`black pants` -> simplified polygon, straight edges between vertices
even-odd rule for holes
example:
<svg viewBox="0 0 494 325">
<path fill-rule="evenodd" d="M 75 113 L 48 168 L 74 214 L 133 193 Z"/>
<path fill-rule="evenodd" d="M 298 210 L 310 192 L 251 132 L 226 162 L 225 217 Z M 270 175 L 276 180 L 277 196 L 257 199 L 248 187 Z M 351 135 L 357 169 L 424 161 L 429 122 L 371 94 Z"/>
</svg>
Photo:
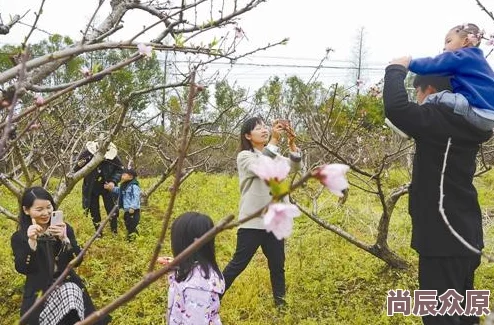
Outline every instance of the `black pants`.
<svg viewBox="0 0 494 325">
<path fill-rule="evenodd" d="M 108 215 L 116 203 L 113 195 L 110 191 L 106 190 L 100 184 L 96 184 L 91 194 L 90 205 L 89 209 L 93 223 L 96 229 L 99 227 L 101 220 L 99 197 L 102 196 L 104 205 L 107 215 Z M 116 212 L 113 216 L 110 221 L 110 225 L 112 232 L 117 233 L 118 208 Z"/>
<path fill-rule="evenodd" d="M 262 229 L 254 229 L 240 228 L 237 232 L 237 243 L 236 250 L 233 257 L 224 270 L 223 274 L 225 281 L 225 292 L 230 287 L 237 276 L 246 268 L 259 246 L 261 246 L 262 250 L 268 261 L 268 265 L 269 269 L 273 295 L 276 305 L 284 303 L 285 289 L 285 274 L 284 265 L 285 261 L 284 240 L 279 240 L 271 233 L 269 233 Z"/>
<path fill-rule="evenodd" d="M 139 224 L 140 218 L 140 209 L 136 209 L 133 214 L 131 214 L 127 211 L 124 212 L 124 220 L 127 232 L 129 235 L 133 233 L 137 233 L 137 225 Z"/>
<path fill-rule="evenodd" d="M 461 304 L 462 308 L 465 308 L 466 290 L 474 290 L 474 273 L 480 263 L 480 256 L 450 257 L 429 257 L 419 256 L 419 286 L 421 290 L 437 290 L 437 298 L 449 289 L 453 289 L 465 298 Z M 455 314 L 452 317 L 446 314 L 443 316 L 423 316 L 422 319 L 424 325 L 470 325 L 479 323 L 479 317 L 475 316 L 462 316 Z"/>
</svg>

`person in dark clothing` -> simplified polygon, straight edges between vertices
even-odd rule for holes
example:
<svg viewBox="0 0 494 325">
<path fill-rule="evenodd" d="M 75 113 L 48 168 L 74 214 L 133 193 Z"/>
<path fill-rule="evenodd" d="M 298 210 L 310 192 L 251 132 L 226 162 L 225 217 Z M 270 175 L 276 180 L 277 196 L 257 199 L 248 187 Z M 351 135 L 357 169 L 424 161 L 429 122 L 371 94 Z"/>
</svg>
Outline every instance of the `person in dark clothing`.
<svg viewBox="0 0 494 325">
<path fill-rule="evenodd" d="M 21 317 L 34 304 L 40 293 L 44 293 L 66 268 L 69 262 L 79 254 L 81 250 L 77 242 L 72 227 L 66 223 L 51 224 L 51 213 L 57 208 L 50 193 L 41 187 L 33 187 L 25 190 L 21 200 L 22 207 L 19 218 L 19 228 L 11 237 L 11 245 L 13 252 L 16 271 L 26 276 L 22 302 L 20 311 Z M 27 322 L 31 325 L 42 324 L 74 324 L 94 312 L 95 308 L 82 280 L 72 269 L 61 285 L 50 294 L 45 303 L 40 305 L 28 318 Z M 109 322 L 110 316 L 96 323 L 101 325 Z"/>
<path fill-rule="evenodd" d="M 383 98 L 386 117 L 398 128 L 413 138 L 416 146 L 413 164 L 412 180 L 409 190 L 409 211 L 412 223 L 412 235 L 411 246 L 419 255 L 419 286 L 421 290 L 437 290 L 437 298 L 451 288 L 464 297 L 467 290 L 473 290 L 474 273 L 480 262 L 480 256 L 463 245 L 448 228 L 439 211 L 440 183 L 442 168 L 448 141 L 451 139 L 443 183 L 444 197 L 443 206 L 450 224 L 467 242 L 478 250 L 484 248 L 481 213 L 476 190 L 472 182 L 476 167 L 476 158 L 480 145 L 492 136 L 492 131 L 482 131 L 470 123 L 462 116 L 442 102 L 429 101 L 429 96 L 437 92 L 451 89 L 447 78 L 435 76 L 417 76 L 414 81 L 418 104 L 409 101 L 404 82 L 407 73 L 405 57 L 392 61 L 385 71 Z M 424 324 L 446 324 L 450 325 L 465 324 L 478 324 L 479 318 L 475 316 L 446 315 L 429 315 L 422 318 Z"/>
<path fill-rule="evenodd" d="M 117 201 L 112 193 L 104 189 L 105 184 L 111 183 L 117 185 L 121 177 L 123 169 L 123 165 L 120 159 L 117 155 L 117 147 L 111 142 L 105 155 L 105 159 L 93 170 L 84 178 L 82 188 L 82 201 L 83 209 L 90 212 L 95 229 L 99 227 L 101 220 L 99 197 L 102 197 L 105 209 L 108 215 Z M 90 141 L 86 143 L 86 149 L 79 155 L 75 169 L 76 171 L 82 168 L 92 159 L 94 154 L 98 151 L 98 143 L 94 141 Z M 110 225 L 112 233 L 117 233 L 118 209 L 110 221 Z"/>
</svg>

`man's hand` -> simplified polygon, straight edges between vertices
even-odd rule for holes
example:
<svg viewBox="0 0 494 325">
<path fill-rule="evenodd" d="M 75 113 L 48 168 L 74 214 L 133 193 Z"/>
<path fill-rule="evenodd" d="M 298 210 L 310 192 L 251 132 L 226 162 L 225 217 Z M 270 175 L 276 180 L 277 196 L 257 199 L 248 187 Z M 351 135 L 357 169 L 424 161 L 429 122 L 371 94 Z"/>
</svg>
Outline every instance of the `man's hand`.
<svg viewBox="0 0 494 325">
<path fill-rule="evenodd" d="M 134 214 L 135 210 L 132 208 L 131 208 L 128 210 L 129 214 L 132 214 L 130 215 Z"/>
<path fill-rule="evenodd" d="M 408 69 L 411 59 L 412 59 L 411 56 L 404 56 L 402 57 L 396 58 L 390 61 L 390 65 L 396 64 L 404 66 L 407 70 Z"/>
</svg>

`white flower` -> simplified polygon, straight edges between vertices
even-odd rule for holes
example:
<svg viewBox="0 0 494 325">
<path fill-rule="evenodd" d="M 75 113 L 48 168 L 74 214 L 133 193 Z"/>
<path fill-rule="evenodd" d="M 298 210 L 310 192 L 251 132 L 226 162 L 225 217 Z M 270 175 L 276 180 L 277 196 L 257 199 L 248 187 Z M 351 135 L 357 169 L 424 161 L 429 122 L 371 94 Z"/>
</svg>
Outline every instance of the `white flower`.
<svg viewBox="0 0 494 325">
<path fill-rule="evenodd" d="M 80 72 L 86 77 L 87 77 L 91 76 L 91 72 L 87 66 L 83 66 L 82 68 L 81 66 Z"/>
<path fill-rule="evenodd" d="M 269 205 L 268 210 L 264 216 L 264 224 L 267 232 L 272 232 L 278 240 L 289 237 L 292 231 L 293 227 L 293 218 L 294 218 L 300 215 L 300 211 L 297 206 L 287 203 L 273 203 Z"/>
<path fill-rule="evenodd" d="M 318 168 L 314 176 L 319 179 L 322 184 L 335 195 L 341 197 L 343 196 L 343 190 L 347 189 L 349 186 L 347 179 L 344 177 L 349 170 L 349 166 L 344 164 L 329 164 Z"/>
<path fill-rule="evenodd" d="M 251 167 L 252 172 L 253 172 L 260 178 L 267 182 L 271 180 L 281 181 L 285 179 L 290 171 L 290 167 L 288 161 L 283 158 L 277 157 L 273 159 L 266 156 L 261 156 Z"/>
<path fill-rule="evenodd" d="M 145 56 L 149 58 L 152 57 L 152 47 L 150 46 L 146 46 L 145 44 L 141 43 L 140 42 L 137 46 L 139 53 L 140 54 Z"/>
</svg>

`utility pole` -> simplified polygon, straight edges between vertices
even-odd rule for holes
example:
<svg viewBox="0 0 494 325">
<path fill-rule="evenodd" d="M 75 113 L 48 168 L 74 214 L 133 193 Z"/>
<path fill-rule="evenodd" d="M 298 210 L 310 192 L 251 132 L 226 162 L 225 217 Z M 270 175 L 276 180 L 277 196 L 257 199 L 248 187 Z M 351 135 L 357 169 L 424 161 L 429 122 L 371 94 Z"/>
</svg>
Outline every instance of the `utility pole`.
<svg viewBox="0 0 494 325">
<path fill-rule="evenodd" d="M 164 132 L 165 128 L 165 117 L 166 97 L 166 87 L 163 88 L 162 96 L 162 100 L 161 119 L 161 124 Z M 166 85 L 167 79 L 167 67 L 168 51 L 166 51 L 165 54 L 165 58 L 163 70 L 164 76 L 164 85 Z"/>
</svg>

